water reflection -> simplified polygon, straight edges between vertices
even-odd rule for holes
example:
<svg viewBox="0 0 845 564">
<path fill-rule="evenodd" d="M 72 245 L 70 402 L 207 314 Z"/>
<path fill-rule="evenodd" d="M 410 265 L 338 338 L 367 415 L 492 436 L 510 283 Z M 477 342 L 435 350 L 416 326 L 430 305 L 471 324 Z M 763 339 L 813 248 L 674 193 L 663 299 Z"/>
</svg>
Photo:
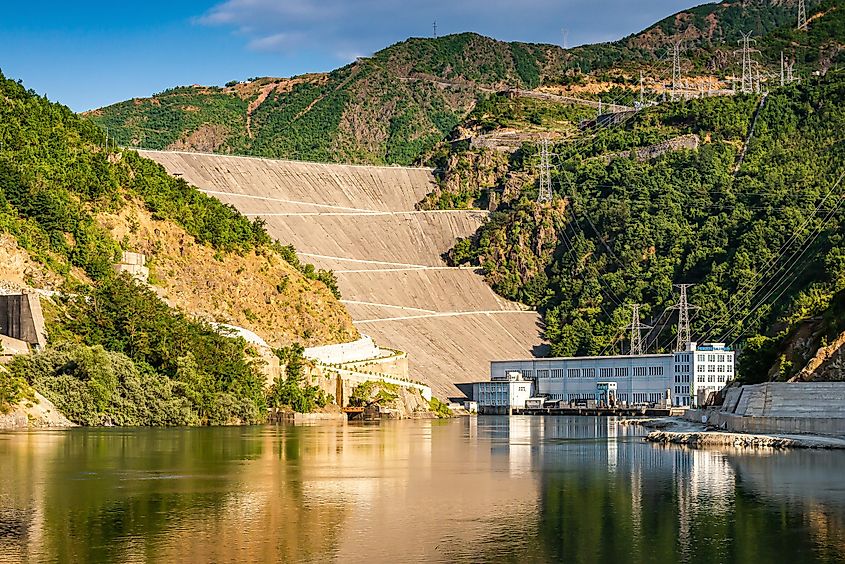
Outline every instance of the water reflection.
<svg viewBox="0 0 845 564">
<path fill-rule="evenodd" d="M 658 446 L 642 442 L 642 430 L 600 418 L 479 417 L 448 421 L 390 422 L 383 425 L 153 430 L 81 430 L 0 435 L 0 561 L 125 562 L 206 561 L 210 562 L 363 560 L 392 561 L 744 562 L 749 561 L 837 562 L 845 560 L 845 491 L 840 473 L 845 455 L 837 452 L 727 452 Z"/>
</svg>

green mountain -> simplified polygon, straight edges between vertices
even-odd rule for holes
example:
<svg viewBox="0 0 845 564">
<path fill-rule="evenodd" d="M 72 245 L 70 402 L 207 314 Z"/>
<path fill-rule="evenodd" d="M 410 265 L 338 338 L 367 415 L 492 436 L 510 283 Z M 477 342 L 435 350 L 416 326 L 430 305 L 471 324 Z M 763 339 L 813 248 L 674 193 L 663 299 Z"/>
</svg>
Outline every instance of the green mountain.
<svg viewBox="0 0 845 564">
<path fill-rule="evenodd" d="M 795 0 L 763 5 L 742 0 L 727 0 L 719 4 L 708 4 L 678 13 L 633 36 L 615 42 L 566 50 L 552 45 L 501 42 L 469 32 L 435 39 L 416 38 L 403 41 L 328 74 L 311 74 L 288 79 L 262 78 L 220 87 L 188 86 L 173 88 L 149 98 L 137 98 L 87 113 L 92 121 L 108 131 L 122 145 L 161 149 L 179 149 L 334 162 L 411 164 L 427 158 L 431 150 L 467 116 L 480 96 L 510 88 L 530 89 L 596 80 L 605 83 L 597 91 L 607 90 L 609 80 L 627 85 L 637 70 L 647 69 L 655 82 L 671 72 L 666 59 L 667 48 L 677 40 L 684 41 L 685 73 L 713 73 L 722 78 L 736 71 L 736 59 L 731 53 L 742 30 L 764 34 L 795 19 Z M 596 97 L 594 92 L 579 92 L 579 96 Z"/>
<path fill-rule="evenodd" d="M 263 362 L 244 340 L 222 336 L 205 321 L 212 312 L 190 302 L 191 286 L 163 285 L 166 281 L 191 279 L 193 271 L 199 272 L 203 300 L 244 306 L 244 302 L 228 301 L 232 286 L 215 288 L 234 272 L 253 268 L 241 278 L 240 294 L 258 291 L 262 311 L 279 314 L 272 327 L 288 341 L 324 343 L 348 340 L 357 335 L 345 310 L 333 293 L 334 276 L 299 263 L 293 250 L 270 239 L 260 222 L 251 222 L 233 208 L 203 194 L 132 151 L 110 150 L 100 129 L 60 104 L 52 103 L 0 74 L 0 238 L 1 280 L 55 291 L 53 299 L 43 300 L 50 347 L 39 354 L 16 357 L 0 375 L 0 409 L 28 393 L 20 391 L 32 385 L 73 421 L 80 424 L 171 425 L 262 421 L 274 396 L 266 396 Z M 151 270 L 150 285 L 138 283 L 114 270 L 124 251 L 137 251 L 144 244 Z M 256 332 L 267 327 L 253 314 Z M 244 313 L 229 310 L 226 322 Z"/>
<path fill-rule="evenodd" d="M 404 41 L 336 72 L 287 80 L 262 79 L 221 89 L 181 88 L 147 100 L 135 100 L 93 112 L 90 118 L 132 143 L 146 130 L 163 134 L 155 146 L 333 161 L 431 163 L 438 169 L 439 185 L 420 208 L 484 207 L 496 212 L 474 237 L 458 242 L 447 257 L 455 264 L 479 264 L 496 292 L 540 309 L 553 354 L 593 354 L 625 349 L 623 328 L 629 321 L 628 303 L 644 303 L 645 321 L 656 327 L 647 339 L 652 350 L 669 348 L 675 334 L 666 309 L 676 298 L 673 283 L 692 283 L 691 300 L 701 307 L 692 324 L 696 338 L 723 339 L 743 349 L 741 372 L 746 381 L 795 377 L 825 349 L 842 340 L 845 285 L 841 245 L 844 101 L 845 1 L 808 2 L 809 29 L 795 30 L 797 1 L 766 3 L 731 0 L 685 10 L 621 41 L 566 50 L 554 46 L 503 43 L 472 34 Z M 675 42 L 683 43 L 682 68 L 688 95 L 705 84 L 724 90 L 741 73 L 735 42 L 747 31 L 755 33 L 760 82 L 772 93 L 695 99 L 651 107 L 613 122 L 596 121 L 596 108 L 570 99 L 631 105 L 639 100 L 641 71 L 646 102 L 665 99 L 671 70 L 666 54 Z M 198 147 L 191 136 L 209 123 L 203 113 L 237 97 L 248 110 L 237 119 L 216 121 L 215 146 Z M 536 204 L 539 138 L 550 138 L 553 161 L 551 204 Z M 781 56 L 800 80 L 780 88 Z M 180 125 L 145 128 L 165 112 L 163 107 Z M 203 95 L 216 99 L 215 104 L 201 104 Z"/>
<path fill-rule="evenodd" d="M 504 157 L 489 149 L 458 143 L 442 149 L 436 159 L 443 171 L 439 188 L 421 205 L 436 208 L 484 206 L 496 211 L 474 237 L 459 242 L 448 255 L 453 264 L 480 264 L 494 290 L 542 310 L 553 355 L 594 354 L 625 350 L 631 303 L 644 303 L 645 322 L 655 327 L 648 339 L 653 351 L 670 347 L 675 337 L 669 309 L 677 299 L 676 283 L 692 283 L 691 300 L 700 307 L 693 319 L 693 337 L 725 341 L 743 349 L 740 375 L 750 383 L 772 378 L 838 377 L 820 368 L 838 353 L 845 327 L 845 274 L 842 233 L 845 163 L 845 73 L 840 52 L 845 40 L 845 13 L 840 2 L 829 2 L 804 33 L 781 27 L 761 39 L 760 46 L 801 45 L 808 55 L 804 62 L 822 67 L 817 75 L 772 91 L 768 94 L 696 99 L 647 108 L 619 123 L 593 127 L 572 135 L 548 120 L 548 109 L 523 107 L 507 97 L 493 96 L 477 107 L 464 126 L 478 135 L 494 135 L 529 111 L 541 112 L 532 122 L 552 136 L 554 201 L 550 204 L 537 204 L 537 147 L 531 142 Z"/>
</svg>

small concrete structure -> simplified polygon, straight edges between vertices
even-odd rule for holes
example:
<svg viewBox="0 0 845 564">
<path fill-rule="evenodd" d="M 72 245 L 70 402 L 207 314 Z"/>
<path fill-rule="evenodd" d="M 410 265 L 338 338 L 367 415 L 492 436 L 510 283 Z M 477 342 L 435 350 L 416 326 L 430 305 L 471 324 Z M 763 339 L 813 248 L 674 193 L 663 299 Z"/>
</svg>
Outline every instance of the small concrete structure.
<svg viewBox="0 0 845 564">
<path fill-rule="evenodd" d="M 376 345 L 371 337 L 364 335 L 359 339 L 352 342 L 306 348 L 303 353 L 306 358 L 327 364 L 344 364 L 352 362 L 358 362 L 380 358 L 393 355 L 393 351 L 386 351 L 381 349 Z"/>
<path fill-rule="evenodd" d="M 148 283 L 149 277 L 149 269 L 146 265 L 146 258 L 143 254 L 126 251 L 122 253 L 121 261 L 114 266 L 115 271 L 119 273 L 127 272 L 133 278 L 139 282 Z"/>
<path fill-rule="evenodd" d="M 40 301 L 37 294 L 25 292 L 21 294 L 0 295 L 0 334 L 25 343 L 40 349 L 45 347 L 47 343 L 46 332 Z"/>
<path fill-rule="evenodd" d="M 6 364 L 11 360 L 13 356 L 21 354 L 27 354 L 29 351 L 29 345 L 27 342 L 9 337 L 4 335 L 0 335 L 0 364 Z"/>
</svg>

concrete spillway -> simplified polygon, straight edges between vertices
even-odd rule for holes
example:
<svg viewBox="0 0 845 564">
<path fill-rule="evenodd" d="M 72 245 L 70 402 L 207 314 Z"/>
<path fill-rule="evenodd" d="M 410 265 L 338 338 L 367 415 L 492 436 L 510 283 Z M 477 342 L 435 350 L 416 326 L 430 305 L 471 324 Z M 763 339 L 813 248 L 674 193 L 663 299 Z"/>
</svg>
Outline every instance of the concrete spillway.
<svg viewBox="0 0 845 564">
<path fill-rule="evenodd" d="M 454 384 L 487 377 L 490 360 L 529 356 L 541 340 L 538 315 L 497 296 L 474 270 L 447 267 L 440 256 L 460 237 L 472 234 L 485 219 L 483 211 L 416 211 L 415 204 L 434 188 L 431 170 L 417 168 L 348 166 L 176 152 L 141 151 L 142 155 L 161 163 L 169 173 L 180 175 L 189 183 L 233 206 L 248 216 L 265 218 L 269 233 L 283 243 L 293 243 L 303 260 L 335 271 L 344 301 L 360 331 L 374 338 L 379 345 L 408 352 L 411 377 L 426 383 L 441 397 L 460 395 Z"/>
</svg>

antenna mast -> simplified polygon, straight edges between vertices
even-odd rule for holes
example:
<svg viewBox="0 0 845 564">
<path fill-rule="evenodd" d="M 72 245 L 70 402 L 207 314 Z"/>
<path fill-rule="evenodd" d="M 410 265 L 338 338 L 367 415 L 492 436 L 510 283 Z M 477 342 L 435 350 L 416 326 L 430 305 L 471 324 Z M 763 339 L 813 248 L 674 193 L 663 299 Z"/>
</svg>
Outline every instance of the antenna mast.
<svg viewBox="0 0 845 564">
<path fill-rule="evenodd" d="M 437 24 L 436 19 L 433 23 L 433 38 L 435 38 L 436 39 L 438 37 L 437 32 Z"/>
</svg>

